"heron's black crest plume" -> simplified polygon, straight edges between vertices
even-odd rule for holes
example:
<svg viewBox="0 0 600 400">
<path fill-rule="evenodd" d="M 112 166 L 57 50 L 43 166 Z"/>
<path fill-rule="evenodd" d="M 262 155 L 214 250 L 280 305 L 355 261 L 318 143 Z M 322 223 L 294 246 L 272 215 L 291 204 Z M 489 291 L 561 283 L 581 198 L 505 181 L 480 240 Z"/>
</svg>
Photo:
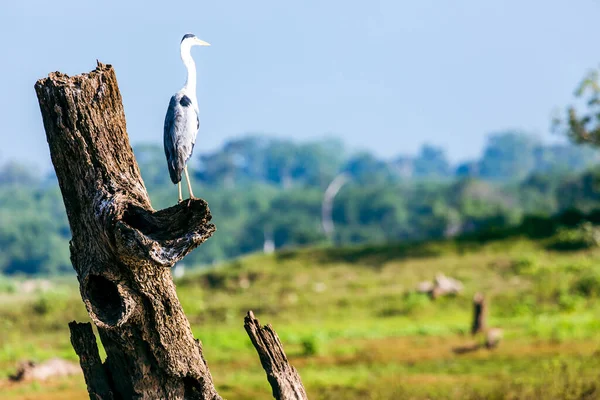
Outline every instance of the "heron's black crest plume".
<svg viewBox="0 0 600 400">
<path fill-rule="evenodd" d="M 195 36 L 194 34 L 190 33 L 186 34 L 185 34 L 182 39 L 182 41 L 188 38 L 194 38 Z"/>
<path fill-rule="evenodd" d="M 180 100 L 180 104 L 184 107 L 188 107 L 192 105 L 192 101 L 191 100 L 187 95 L 183 95 Z"/>
</svg>

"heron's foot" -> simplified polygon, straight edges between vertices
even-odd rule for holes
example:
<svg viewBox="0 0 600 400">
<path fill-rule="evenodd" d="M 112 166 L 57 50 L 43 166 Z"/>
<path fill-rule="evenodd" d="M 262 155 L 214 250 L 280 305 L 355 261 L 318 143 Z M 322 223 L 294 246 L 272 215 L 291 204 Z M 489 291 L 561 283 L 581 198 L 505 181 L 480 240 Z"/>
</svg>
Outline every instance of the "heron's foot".
<svg viewBox="0 0 600 400">
<path fill-rule="evenodd" d="M 198 198 L 194 196 L 190 196 L 188 200 L 187 199 L 188 204 L 188 208 L 191 205 L 192 201 L 197 200 Z"/>
</svg>

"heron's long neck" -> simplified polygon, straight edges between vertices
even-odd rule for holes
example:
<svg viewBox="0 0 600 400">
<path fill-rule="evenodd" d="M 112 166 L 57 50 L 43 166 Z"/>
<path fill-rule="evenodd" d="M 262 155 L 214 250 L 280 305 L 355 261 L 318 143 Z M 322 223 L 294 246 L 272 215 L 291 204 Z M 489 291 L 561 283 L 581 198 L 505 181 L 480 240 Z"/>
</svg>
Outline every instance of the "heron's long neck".
<svg viewBox="0 0 600 400">
<path fill-rule="evenodd" d="M 190 93 L 195 95 L 196 89 L 196 68 L 195 63 L 191 55 L 190 48 L 182 49 L 181 56 L 183 62 L 187 70 L 187 79 L 185 84 L 184 89 Z"/>
</svg>

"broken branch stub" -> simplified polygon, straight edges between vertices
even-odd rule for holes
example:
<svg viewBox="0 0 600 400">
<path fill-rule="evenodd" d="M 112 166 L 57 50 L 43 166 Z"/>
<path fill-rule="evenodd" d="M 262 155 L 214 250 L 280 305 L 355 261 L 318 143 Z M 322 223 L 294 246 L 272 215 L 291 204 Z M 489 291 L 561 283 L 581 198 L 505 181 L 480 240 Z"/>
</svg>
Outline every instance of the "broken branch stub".
<svg viewBox="0 0 600 400">
<path fill-rule="evenodd" d="M 71 343 L 77 355 L 79 356 L 81 369 L 83 370 L 88 392 L 92 398 L 98 398 L 106 400 L 111 400 L 115 398 L 109 385 L 109 380 L 107 376 L 99 354 L 95 336 L 90 323 L 78 323 L 73 321 L 68 324 L 71 332 Z"/>
<path fill-rule="evenodd" d="M 56 72 L 37 82 L 35 86 L 52 159 L 65 205 L 72 235 L 70 246 L 72 263 L 78 277 L 81 295 L 106 351 L 106 386 L 115 398 L 174 399 L 218 399 L 211 376 L 177 297 L 169 268 L 209 237 L 215 230 L 207 203 L 200 199 L 190 200 L 160 211 L 153 210 L 128 139 L 122 100 L 112 66 L 99 63 L 93 72 L 72 77 Z M 93 334 L 74 338 L 91 341 Z"/>
<path fill-rule="evenodd" d="M 296 369 L 290 364 L 284 351 L 283 346 L 277 334 L 270 324 L 261 328 L 259 321 L 255 317 L 252 311 L 249 311 L 245 319 L 245 328 L 254 346 L 258 353 L 263 368 L 267 374 L 267 378 L 272 388 L 273 397 L 278 400 L 307 400 L 308 398 L 300 377 Z"/>
</svg>

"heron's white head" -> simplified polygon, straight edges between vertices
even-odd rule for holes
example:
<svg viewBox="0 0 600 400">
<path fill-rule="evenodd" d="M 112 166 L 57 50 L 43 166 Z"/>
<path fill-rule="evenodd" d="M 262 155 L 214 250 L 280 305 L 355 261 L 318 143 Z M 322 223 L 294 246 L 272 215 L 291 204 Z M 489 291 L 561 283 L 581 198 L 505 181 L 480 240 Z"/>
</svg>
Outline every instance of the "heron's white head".
<svg viewBox="0 0 600 400">
<path fill-rule="evenodd" d="M 196 37 L 194 34 L 189 33 L 184 35 L 182 39 L 180 44 L 182 53 L 183 55 L 184 50 L 188 53 L 192 46 L 210 46 L 210 44 Z"/>
</svg>

